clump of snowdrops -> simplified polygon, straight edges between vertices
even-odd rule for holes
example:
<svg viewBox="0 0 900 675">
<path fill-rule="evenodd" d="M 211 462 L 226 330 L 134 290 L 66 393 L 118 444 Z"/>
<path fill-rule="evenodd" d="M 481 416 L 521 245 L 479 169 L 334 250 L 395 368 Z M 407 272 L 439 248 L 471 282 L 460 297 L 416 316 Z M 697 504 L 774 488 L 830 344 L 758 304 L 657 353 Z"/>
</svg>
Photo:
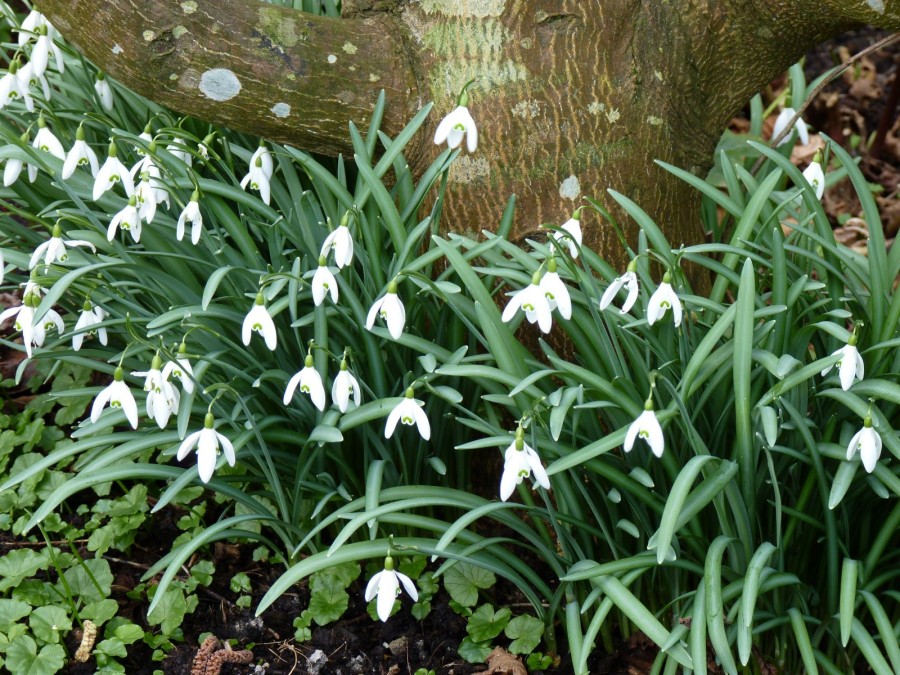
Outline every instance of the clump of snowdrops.
<svg viewBox="0 0 900 675">
<path fill-rule="evenodd" d="M 181 490 L 199 480 L 229 505 L 220 521 L 160 560 L 163 587 L 201 546 L 220 538 L 257 539 L 282 552 L 288 567 L 258 609 L 313 572 L 348 560 L 390 561 L 365 590 L 386 620 L 401 586 L 415 599 L 415 583 L 393 569 L 393 559 L 412 553 L 433 555 L 438 573 L 463 560 L 514 581 L 546 624 L 548 645 L 556 645 L 558 622 L 578 674 L 599 642 L 610 649 L 615 634 L 640 630 L 661 647 L 653 672 L 706 671 L 707 645 L 727 673 L 751 667 L 758 655 L 785 668 L 844 672 L 864 660 L 878 673 L 900 670 L 900 651 L 894 626 L 895 534 L 900 518 L 897 361 L 900 251 L 887 252 L 874 199 L 851 157 L 834 143 L 802 175 L 780 150 L 751 142 L 720 161 L 721 187 L 665 165 L 704 194 L 703 220 L 715 241 L 676 249 L 638 205 L 616 192 L 561 215 L 545 238 L 520 248 L 505 239 L 514 218 L 514 199 L 500 224 L 477 240 L 439 232 L 440 209 L 460 143 L 477 152 L 477 131 L 465 90 L 434 138 L 450 145 L 417 181 L 409 172 L 402 151 L 431 111 L 426 107 L 394 140 L 378 133 L 381 100 L 364 136 L 351 126 L 354 157 L 327 163 L 297 150 L 248 139 L 156 108 L 74 58 L 39 17 L 29 17 L 0 93 L 5 187 L 0 231 L 8 287 L 21 286 L 21 303 L 3 311 L 16 322 L 27 357 L 91 365 L 97 374 L 93 403 L 68 443 L 4 485 L 75 455 L 80 470 L 51 494 L 27 526 L 33 526 L 76 492 L 110 481 L 156 481 L 164 487 L 156 508 L 165 508 Z M 845 177 L 854 183 L 870 235 L 868 257 L 837 245 L 819 201 L 826 184 Z M 640 231 L 624 269 L 614 269 L 581 243 L 581 218 L 619 229 L 606 207 L 616 202 Z M 471 494 L 468 467 L 489 463 L 490 452 L 503 456 L 496 498 Z M 518 341 L 516 329 L 558 336 L 533 355 Z M 486 519 L 505 536 L 485 538 L 477 524 Z M 755 101 L 752 135 L 759 136 L 763 109 Z M 794 70 L 794 99 L 807 88 Z M 755 176 L 748 168 L 759 155 L 767 159 Z"/>
</svg>

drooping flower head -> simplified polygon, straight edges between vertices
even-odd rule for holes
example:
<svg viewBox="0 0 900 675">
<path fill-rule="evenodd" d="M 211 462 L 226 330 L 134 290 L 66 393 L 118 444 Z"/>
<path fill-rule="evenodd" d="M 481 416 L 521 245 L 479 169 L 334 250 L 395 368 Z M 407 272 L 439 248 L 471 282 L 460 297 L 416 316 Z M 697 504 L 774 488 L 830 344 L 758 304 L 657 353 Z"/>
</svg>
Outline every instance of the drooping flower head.
<svg viewBox="0 0 900 675">
<path fill-rule="evenodd" d="M 502 501 L 507 501 L 512 494 L 516 486 L 533 473 L 536 481 L 542 487 L 549 490 L 550 486 L 549 478 L 536 451 L 524 442 L 524 430 L 520 423 L 517 429 L 514 440 L 506 450 L 504 456 L 505 460 L 500 485 L 500 496 Z"/>
<path fill-rule="evenodd" d="M 816 154 L 813 160 L 807 168 L 803 171 L 803 175 L 816 194 L 816 198 L 821 201 L 825 188 L 825 177 L 823 168 L 821 163 L 822 159 L 822 154 L 819 150 Z"/>
<path fill-rule="evenodd" d="M 333 250 L 335 263 L 340 269 L 351 264 L 353 258 L 354 248 L 353 239 L 349 229 L 349 211 L 342 218 L 341 222 L 338 228 L 328 234 L 323 243 L 319 256 L 327 258 L 328 254 Z"/>
<path fill-rule="evenodd" d="M 583 238 L 580 220 L 581 207 L 573 213 L 571 218 L 562 225 L 559 231 L 552 231 L 551 237 L 559 246 L 566 245 L 568 248 L 570 257 L 574 259 L 578 257 L 579 248 L 582 244 Z"/>
<path fill-rule="evenodd" d="M 89 166 L 92 176 L 96 177 L 99 169 L 98 160 L 96 154 L 85 141 L 85 134 L 82 123 L 76 130 L 76 140 L 69 152 L 66 156 L 61 176 L 65 180 L 69 178 L 73 175 L 76 168 L 85 165 Z"/>
<path fill-rule="evenodd" d="M 456 108 L 444 117 L 438 125 L 434 138 L 434 143 L 440 145 L 446 141 L 450 149 L 458 148 L 463 139 L 466 138 L 468 151 L 472 153 L 476 151 L 478 143 L 478 131 L 474 120 L 468 109 L 468 88 L 475 80 L 471 80 L 464 87 L 458 99 Z"/>
<path fill-rule="evenodd" d="M 212 413 L 208 412 L 205 417 L 204 428 L 187 436 L 181 444 L 176 454 L 176 458 L 180 461 L 184 459 L 192 449 L 197 448 L 197 461 L 199 477 L 203 483 L 207 483 L 211 478 L 215 470 L 218 456 L 220 449 L 224 454 L 229 465 L 233 467 L 237 463 L 233 445 L 227 437 L 215 430 L 215 419 Z"/>
<path fill-rule="evenodd" d="M 667 271 L 664 275 L 663 281 L 651 297 L 648 303 L 647 310 L 647 318 L 648 324 L 652 326 L 655 322 L 663 318 L 667 311 L 671 309 L 675 327 L 679 327 L 682 320 L 682 305 L 677 295 L 671 285 L 671 274 Z"/>
<path fill-rule="evenodd" d="M 102 106 L 106 111 L 111 112 L 113 109 L 113 95 L 112 90 L 107 80 L 103 71 L 99 71 L 94 85 L 95 91 Z"/>
<path fill-rule="evenodd" d="M 118 158 L 118 153 L 116 143 L 111 140 L 108 150 L 108 157 L 96 175 L 92 195 L 94 201 L 99 200 L 104 193 L 121 181 L 126 194 L 129 198 L 134 192 L 134 185 L 132 177 L 127 169 Z"/>
<path fill-rule="evenodd" d="M 298 387 L 302 393 L 307 394 L 314 406 L 322 412 L 325 407 L 325 392 L 322 377 L 315 368 L 312 354 L 308 353 L 305 359 L 304 367 L 289 380 L 282 402 L 287 406 L 291 401 L 295 391 Z"/>
<path fill-rule="evenodd" d="M 661 427 L 655 413 L 651 396 L 646 400 L 643 412 L 629 427 L 626 433 L 624 448 L 625 452 L 630 452 L 638 438 L 645 440 L 656 457 L 662 457 L 664 450 L 664 438 Z"/>
<path fill-rule="evenodd" d="M 636 273 L 637 265 L 636 260 L 632 260 L 628 265 L 627 269 L 625 274 L 615 279 L 602 295 L 599 305 L 600 310 L 605 310 L 612 302 L 620 290 L 624 287 L 628 292 L 626 299 L 621 308 L 619 313 L 624 314 L 628 313 L 633 306 L 637 299 L 639 290 L 638 279 Z"/>
<path fill-rule="evenodd" d="M 398 340 L 402 334 L 406 318 L 405 308 L 397 293 L 397 284 L 393 280 L 388 284 L 387 293 L 375 301 L 367 314 L 366 329 L 371 330 L 378 315 L 385 323 L 392 338 Z"/>
<path fill-rule="evenodd" d="M 385 558 L 383 571 L 379 572 L 372 577 L 367 585 L 364 596 L 367 603 L 377 596 L 376 608 L 378 617 L 384 622 L 389 619 L 401 584 L 414 601 L 418 601 L 418 593 L 411 579 L 406 575 L 394 570 L 394 561 L 390 555 Z"/>
<path fill-rule="evenodd" d="M 96 306 L 88 299 L 86 299 L 81 312 L 73 330 L 73 335 L 72 339 L 74 351 L 79 351 L 85 338 L 91 336 L 96 332 L 99 340 L 102 345 L 107 345 L 108 340 L 106 328 L 101 325 L 106 316 L 105 310 L 101 306 Z"/>
<path fill-rule="evenodd" d="M 540 268 L 533 274 L 531 284 L 527 287 L 514 294 L 504 309 L 501 317 L 503 322 L 510 322 L 520 308 L 524 312 L 527 320 L 531 323 L 537 323 L 542 333 L 548 333 L 552 326 L 551 306 L 548 300 L 546 291 L 541 286 L 542 274 Z"/>
<path fill-rule="evenodd" d="M 391 438 L 398 422 L 408 426 L 415 425 L 424 440 L 430 440 L 430 424 L 426 414 L 422 409 L 424 402 L 415 399 L 413 387 L 408 387 L 405 396 L 393 409 L 388 416 L 385 428 L 385 438 Z"/>
<path fill-rule="evenodd" d="M 250 189 L 259 191 L 261 200 L 268 205 L 270 202 L 270 195 L 271 193 L 270 180 L 263 167 L 263 162 L 261 157 L 256 157 L 248 172 L 239 184 L 242 189 L 247 189 L 248 185 Z"/>
<path fill-rule="evenodd" d="M 845 346 L 835 351 L 831 356 L 840 356 L 840 360 L 835 364 L 838 368 L 841 387 L 844 391 L 849 390 L 855 380 L 862 381 L 864 377 L 864 363 L 857 347 L 857 332 L 855 328 Z M 821 375 L 824 376 L 835 366 L 829 366 L 821 371 Z"/>
<path fill-rule="evenodd" d="M 60 224 L 57 222 L 52 229 L 51 238 L 38 246 L 34 252 L 29 262 L 29 269 L 34 269 L 43 255 L 44 259 L 44 264 L 48 266 L 56 262 L 65 262 L 68 258 L 67 247 L 88 247 L 96 253 L 96 249 L 92 243 L 84 240 L 63 240 Z"/>
<path fill-rule="evenodd" d="M 331 396 L 333 403 L 338 406 L 341 413 L 345 413 L 348 409 L 351 396 L 355 406 L 359 406 L 361 402 L 361 391 L 359 383 L 348 369 L 346 354 L 341 362 L 339 374 L 335 377 L 332 385 Z"/>
<path fill-rule="evenodd" d="M 868 473 L 872 473 L 875 469 L 882 450 L 882 440 L 879 434 L 872 426 L 871 415 L 867 414 L 864 420 L 863 428 L 855 434 L 848 445 L 846 457 L 848 461 L 852 459 L 858 451 L 864 467 Z"/>
<path fill-rule="evenodd" d="M 114 215 L 110 222 L 107 233 L 107 238 L 110 242 L 115 238 L 118 227 L 130 232 L 133 239 L 136 243 L 140 241 L 141 231 L 141 219 L 139 210 L 137 206 L 137 198 L 133 193 L 129 198 L 128 202 L 124 208 Z"/>
<path fill-rule="evenodd" d="M 242 329 L 242 339 L 244 346 L 249 345 L 252 332 L 257 332 L 263 337 L 268 348 L 273 351 L 277 348 L 277 332 L 270 314 L 266 308 L 262 292 L 259 292 L 251 309 L 246 316 L 243 322 Z"/>
<path fill-rule="evenodd" d="M 772 132 L 772 139 L 778 138 L 781 133 L 788 127 L 788 125 L 795 116 L 797 111 L 791 107 L 785 107 L 777 117 Z M 803 145 L 809 144 L 809 136 L 806 123 L 799 116 L 790 131 L 778 144 L 778 147 L 790 141 L 792 137 L 793 130 L 797 131 L 800 140 Z"/>
<path fill-rule="evenodd" d="M 123 381 L 124 377 L 123 369 L 119 366 L 115 369 L 113 382 L 100 392 L 95 399 L 91 411 L 90 419 L 93 424 L 98 421 L 103 410 L 108 403 L 110 408 L 121 408 L 124 412 L 133 429 L 137 429 L 138 423 L 138 415 L 136 402 L 127 384 Z"/>
<path fill-rule="evenodd" d="M 11 102 L 22 100 L 29 112 L 34 112 L 34 103 L 27 86 L 23 86 L 22 79 L 18 74 L 19 66 L 20 68 L 18 59 L 13 59 L 10 63 L 6 74 L 0 80 L 0 110 Z"/>
<path fill-rule="evenodd" d="M 202 231 L 203 221 L 202 214 L 199 208 L 199 190 L 195 189 L 192 194 L 190 200 L 183 210 L 178 219 L 176 229 L 176 237 L 179 242 L 184 238 L 186 221 L 191 223 L 191 241 L 195 246 L 199 241 Z"/>
<path fill-rule="evenodd" d="M 162 361 L 158 354 L 155 354 L 152 360 L 150 370 L 143 372 L 133 372 L 132 375 L 145 377 L 144 389 L 147 393 L 146 400 L 146 410 L 148 417 L 155 420 L 160 428 L 165 428 L 172 413 L 176 412 L 180 401 L 180 395 L 178 391 L 162 372 Z"/>
<path fill-rule="evenodd" d="M 337 303 L 339 295 L 338 285 L 334 274 L 329 270 L 325 256 L 320 255 L 317 269 L 312 280 L 311 287 L 314 303 L 317 306 L 321 305 L 327 295 L 330 295 L 332 302 Z"/>
<path fill-rule="evenodd" d="M 558 310 L 561 317 L 567 320 L 571 318 L 572 312 L 572 307 L 570 295 L 567 287 L 557 273 L 557 265 L 555 257 L 550 257 L 548 264 L 548 271 L 542 276 L 539 286 L 544 293 L 551 311 Z"/>
<path fill-rule="evenodd" d="M 192 393 L 194 388 L 193 375 L 193 370 L 187 355 L 187 346 L 183 339 L 179 346 L 176 358 L 167 362 L 164 367 L 162 372 L 164 379 L 179 378 L 185 393 Z"/>
</svg>

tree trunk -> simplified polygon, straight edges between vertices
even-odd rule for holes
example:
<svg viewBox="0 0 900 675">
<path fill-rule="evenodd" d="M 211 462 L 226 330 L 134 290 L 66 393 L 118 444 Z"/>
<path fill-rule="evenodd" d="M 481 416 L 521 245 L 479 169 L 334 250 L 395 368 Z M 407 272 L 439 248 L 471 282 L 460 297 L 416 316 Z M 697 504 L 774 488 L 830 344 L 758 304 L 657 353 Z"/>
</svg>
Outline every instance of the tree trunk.
<svg viewBox="0 0 900 675">
<path fill-rule="evenodd" d="M 444 212 L 444 228 L 472 233 L 496 225 L 510 193 L 518 196 L 514 237 L 531 236 L 542 223 L 562 224 L 588 195 L 609 206 L 608 187 L 630 196 L 655 218 L 675 246 L 700 241 L 697 193 L 652 163 L 658 158 L 703 176 L 710 167 L 716 141 L 730 118 L 751 96 L 819 41 L 863 22 L 900 29 L 900 0 L 821 0 L 344 0 L 342 19 L 326 19 L 250 0 L 38 0 L 38 5 L 63 34 L 101 68 L 141 94 L 185 113 L 320 153 L 349 153 L 347 122 L 365 125 L 379 90 L 387 91 L 386 133 L 393 134 L 428 100 L 437 103 L 428 125 L 409 151 L 412 165 L 424 168 L 440 150 L 429 140 L 441 116 L 453 109 L 462 86 L 474 77 L 469 106 L 481 133 L 477 152 L 460 156 L 451 170 L 451 186 Z M 615 258 L 620 248 L 610 227 L 596 220 L 585 222 L 585 244 Z"/>
</svg>

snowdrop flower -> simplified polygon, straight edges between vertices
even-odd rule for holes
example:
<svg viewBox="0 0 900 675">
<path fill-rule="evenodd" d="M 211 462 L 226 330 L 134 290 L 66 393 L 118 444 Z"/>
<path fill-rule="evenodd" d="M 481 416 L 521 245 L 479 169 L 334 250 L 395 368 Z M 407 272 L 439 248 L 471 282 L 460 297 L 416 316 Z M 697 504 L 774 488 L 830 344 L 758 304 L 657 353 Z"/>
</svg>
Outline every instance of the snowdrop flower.
<svg viewBox="0 0 900 675">
<path fill-rule="evenodd" d="M 192 156 L 188 148 L 183 139 L 175 138 L 171 143 L 166 146 L 166 151 L 167 151 L 190 167 L 192 166 Z"/>
<path fill-rule="evenodd" d="M 29 359 L 32 355 L 32 350 L 34 334 L 34 309 L 38 306 L 40 299 L 36 294 L 29 292 L 27 288 L 23 298 L 23 303 L 18 306 L 9 308 L 0 313 L 0 324 L 10 318 L 15 317 L 14 330 L 22 332 L 22 339 Z"/>
<path fill-rule="evenodd" d="M 500 496 L 502 501 L 507 501 L 512 494 L 516 485 L 521 484 L 522 480 L 534 473 L 535 480 L 545 489 L 550 489 L 549 478 L 536 451 L 524 442 L 524 431 L 520 425 L 516 432 L 515 438 L 505 452 L 504 468 L 500 484 Z"/>
<path fill-rule="evenodd" d="M 372 329 L 376 316 L 380 316 L 385 323 L 392 338 L 397 341 L 401 336 L 405 325 L 406 315 L 404 306 L 397 293 L 397 283 L 392 280 L 388 285 L 387 292 L 374 302 L 367 315 L 366 326 L 368 330 Z"/>
<path fill-rule="evenodd" d="M 624 449 L 626 453 L 631 451 L 638 436 L 645 440 L 656 457 L 661 458 L 664 451 L 664 439 L 661 427 L 653 409 L 652 398 L 648 398 L 644 406 L 644 411 L 629 427 L 625 438 Z"/>
<path fill-rule="evenodd" d="M 858 451 L 864 467 L 868 473 L 873 473 L 882 450 L 882 440 L 879 434 L 872 426 L 872 422 L 871 418 L 868 414 L 864 419 L 864 424 L 862 429 L 855 434 L 848 445 L 846 458 L 848 461 L 852 459 Z"/>
<path fill-rule="evenodd" d="M 144 390 L 147 394 L 146 401 L 146 410 L 148 417 L 156 421 L 161 430 L 165 427 L 172 413 L 176 411 L 179 404 L 180 396 L 176 388 L 163 376 L 161 359 L 157 353 L 152 360 L 150 370 L 143 372 L 132 372 L 132 376 L 145 377 Z"/>
<path fill-rule="evenodd" d="M 825 176 L 821 163 L 822 157 L 821 152 L 817 152 L 812 162 L 803 172 L 804 177 L 815 192 L 817 199 L 821 201 L 825 187 Z"/>
<path fill-rule="evenodd" d="M 38 10 L 33 9 L 25 18 L 18 29 L 18 45 L 21 47 L 28 43 L 35 35 L 39 26 L 47 25 L 46 19 Z"/>
<path fill-rule="evenodd" d="M 341 362 L 340 370 L 333 382 L 331 393 L 332 400 L 342 414 L 348 410 L 350 398 L 352 396 L 355 406 L 359 406 L 361 402 L 361 393 L 360 386 L 356 378 L 349 371 L 345 357 Z"/>
<path fill-rule="evenodd" d="M 102 195 L 117 183 L 121 182 L 127 196 L 131 196 L 134 191 L 133 180 L 129 172 L 117 156 L 117 148 L 115 142 L 111 140 L 108 151 L 108 157 L 96 175 L 92 194 L 94 202 L 99 200 Z"/>
<path fill-rule="evenodd" d="M 252 156 L 249 162 L 250 167 L 255 166 L 258 159 L 260 162 L 260 167 L 264 175 L 269 179 L 273 176 L 274 170 L 274 164 L 272 154 L 268 148 L 264 141 L 260 141 L 259 146 Z"/>
<path fill-rule="evenodd" d="M 85 141 L 85 136 L 83 125 L 79 125 L 76 131 L 76 140 L 69 152 L 66 156 L 61 176 L 64 180 L 71 177 L 77 167 L 88 165 L 92 175 L 96 178 L 98 171 L 98 160 L 96 154 Z"/>
<path fill-rule="evenodd" d="M 228 438 L 214 429 L 215 419 L 212 413 L 206 413 L 204 428 L 187 436 L 179 447 L 176 457 L 179 461 L 184 459 L 192 449 L 197 448 L 197 460 L 199 476 L 203 483 L 207 483 L 214 473 L 220 446 L 229 465 L 234 466 L 236 462 L 235 452 L 232 444 Z"/>
<path fill-rule="evenodd" d="M 19 79 L 20 87 L 21 91 L 31 93 L 31 87 L 39 86 L 45 100 L 49 101 L 52 93 L 48 82 L 44 74 L 35 74 L 33 63 L 29 62 L 19 68 L 16 74 Z"/>
<path fill-rule="evenodd" d="M 4 187 L 8 187 L 12 185 L 17 181 L 20 174 L 26 163 L 22 159 L 11 157 L 7 159 L 4 169 L 3 180 Z M 29 142 L 29 132 L 25 131 L 20 137 L 20 142 L 26 146 Z"/>
<path fill-rule="evenodd" d="M 506 306 L 501 317 L 503 322 L 509 322 L 520 308 L 525 314 L 527 320 L 531 323 L 537 323 L 542 333 L 548 333 L 552 325 L 551 307 L 544 289 L 540 286 L 541 280 L 541 271 L 539 270 L 534 273 L 531 284 L 527 287 L 514 294 Z"/>
<path fill-rule="evenodd" d="M 104 109 L 110 112 L 113 110 L 113 93 L 104 73 L 100 71 L 94 84 L 94 87 L 101 104 Z"/>
<path fill-rule="evenodd" d="M 65 262 L 69 256 L 66 251 L 67 247 L 90 247 L 92 251 L 96 252 L 96 249 L 92 243 L 84 240 L 73 240 L 63 241 L 62 236 L 61 229 L 58 223 L 54 225 L 51 236 L 49 240 L 40 244 L 34 252 L 29 263 L 29 269 L 34 269 L 41 257 L 44 256 L 44 263 L 47 267 L 55 262 Z"/>
<path fill-rule="evenodd" d="M 639 290 L 638 279 L 636 273 L 636 261 L 632 260 L 629 264 L 625 274 L 615 279 L 602 295 L 599 305 L 601 310 L 605 310 L 612 302 L 620 290 L 624 287 L 629 292 L 620 310 L 620 314 L 627 314 L 633 306 L 637 299 Z"/>
<path fill-rule="evenodd" d="M 552 238 L 559 246 L 567 245 L 570 257 L 574 259 L 578 257 L 578 252 L 583 240 L 580 222 L 580 215 L 581 209 L 579 208 L 574 213 L 571 218 L 562 225 L 559 231 L 554 231 L 550 233 Z"/>
<path fill-rule="evenodd" d="M 560 316 L 567 320 L 571 318 L 572 310 L 571 300 L 569 292 L 566 286 L 556 271 L 557 267 L 555 258 L 551 257 L 548 263 L 548 272 L 542 276 L 539 286 L 544 293 L 551 311 L 558 309 Z"/>
<path fill-rule="evenodd" d="M 351 264 L 353 258 L 354 246 L 352 236 L 347 225 L 349 218 L 345 215 L 339 227 L 333 231 L 328 235 L 323 243 L 320 253 L 320 257 L 327 257 L 330 250 L 334 250 L 334 255 L 335 263 L 340 269 Z"/>
<path fill-rule="evenodd" d="M 384 623 L 389 619 L 401 584 L 414 601 L 418 601 L 418 593 L 411 579 L 407 576 L 394 570 L 393 558 L 389 555 L 385 558 L 383 571 L 379 572 L 372 577 L 367 585 L 364 596 L 367 603 L 377 596 L 376 607 L 378 616 Z"/>
<path fill-rule="evenodd" d="M 268 205 L 270 202 L 270 178 L 265 174 L 261 157 L 257 157 L 255 161 L 250 167 L 249 171 L 245 177 L 241 180 L 240 185 L 241 189 L 247 189 L 248 184 L 251 189 L 259 191 L 261 200 Z"/>
<path fill-rule="evenodd" d="M 313 357 L 309 352 L 305 358 L 305 367 L 295 374 L 289 381 L 284 395 L 283 402 L 287 406 L 293 398 L 295 390 L 299 386 L 301 392 L 310 396 L 312 403 L 322 412 L 325 407 L 325 394 L 323 382 L 320 375 L 313 365 Z"/>
<path fill-rule="evenodd" d="M 478 132 L 475 122 L 466 106 L 460 105 L 444 117 L 439 124 L 435 133 L 434 142 L 438 145 L 447 142 L 449 148 L 454 149 L 459 147 L 464 137 L 466 138 L 468 152 L 472 153 L 476 151 L 478 142 Z"/>
<path fill-rule="evenodd" d="M 157 189 L 151 185 L 149 172 L 142 172 L 140 181 L 135 188 L 134 195 L 140 216 L 146 223 L 150 224 L 155 216 L 157 205 Z"/>
<path fill-rule="evenodd" d="M 838 368 L 841 386 L 844 391 L 849 390 L 855 380 L 863 381 L 864 375 L 864 362 L 856 346 L 857 342 L 856 331 L 851 335 L 846 345 L 833 353 L 832 356 L 840 356 L 840 360 L 835 364 Z M 821 375 L 824 376 L 835 366 L 829 366 L 821 371 Z"/>
<path fill-rule="evenodd" d="M 8 71 L 0 80 L 0 109 L 4 108 L 6 105 L 12 101 L 22 100 L 29 112 L 33 112 L 35 108 L 33 100 L 27 87 L 23 87 L 21 79 L 18 74 L 19 64 L 16 58 L 9 65 Z"/>
<path fill-rule="evenodd" d="M 42 114 L 38 119 L 38 130 L 32 144 L 34 148 L 40 151 L 46 152 L 61 160 L 65 160 L 66 154 L 60 141 L 47 126 Z"/>
<path fill-rule="evenodd" d="M 663 318 L 667 310 L 671 308 L 673 313 L 673 319 L 675 327 L 679 327 L 682 320 L 682 308 L 680 300 L 670 284 L 671 277 L 669 272 L 666 272 L 664 276 L 663 281 L 657 289 L 652 295 L 647 306 L 647 318 L 648 324 L 652 326 L 655 322 Z"/>
<path fill-rule="evenodd" d="M 141 220 L 137 204 L 137 197 L 132 193 L 126 206 L 112 217 L 107 233 L 107 237 L 110 242 L 114 239 L 118 227 L 130 232 L 135 242 L 139 242 L 141 234 Z"/>
<path fill-rule="evenodd" d="M 321 305 L 326 296 L 330 294 L 333 303 L 337 303 L 339 295 L 337 282 L 333 274 L 327 266 L 326 260 L 324 256 L 320 256 L 319 261 L 319 265 L 312 279 L 312 293 L 315 306 Z"/>
<path fill-rule="evenodd" d="M 185 232 L 185 225 L 188 220 L 191 224 L 191 241 L 195 246 L 199 241 L 202 230 L 203 220 L 199 207 L 199 190 L 195 189 L 192 194 L 190 200 L 183 210 L 178 219 L 176 230 L 176 235 L 178 242 L 183 239 Z"/>
<path fill-rule="evenodd" d="M 210 148 L 214 140 L 216 132 L 214 131 L 205 137 L 198 145 L 197 150 L 199 155 L 205 160 L 209 160 L 209 154 Z"/>
<path fill-rule="evenodd" d="M 398 421 L 409 426 L 416 425 L 420 435 L 425 440 L 429 440 L 431 432 L 429 420 L 422 409 L 424 402 L 415 399 L 413 387 L 408 387 L 405 396 L 393 409 L 388 416 L 385 428 L 385 438 L 390 438 L 393 434 Z"/>
<path fill-rule="evenodd" d="M 33 65 L 34 72 L 38 75 L 42 75 L 48 66 L 50 53 L 53 41 L 49 34 L 45 25 L 41 25 L 36 28 L 35 32 L 38 36 L 30 55 L 30 61 Z"/>
<path fill-rule="evenodd" d="M 151 122 L 148 120 L 143 130 L 138 136 L 138 138 L 145 142 L 148 146 L 153 143 L 152 128 Z M 140 145 L 136 145 L 134 149 L 137 154 L 143 157 L 147 155 Z M 151 150 L 155 153 L 155 145 Z"/>
<path fill-rule="evenodd" d="M 257 332 L 263 337 L 268 348 L 273 351 L 277 348 L 277 332 L 272 319 L 265 306 L 263 295 L 260 291 L 256 297 L 254 304 L 244 319 L 242 327 L 242 341 L 245 346 L 249 345 L 252 332 Z"/>
<path fill-rule="evenodd" d="M 457 107 L 442 119 L 435 132 L 434 143 L 440 145 L 446 141 L 450 149 L 458 148 L 465 136 L 467 141 L 467 149 L 471 153 L 477 149 L 478 137 L 477 127 L 467 107 L 468 103 L 468 95 L 467 90 L 474 80 L 465 84 L 457 102 Z"/>
<path fill-rule="evenodd" d="M 776 138 L 786 129 L 788 124 L 797 112 L 792 107 L 786 107 L 781 112 L 776 119 L 772 133 L 772 139 Z M 799 136 L 801 142 L 804 146 L 809 143 L 809 137 L 806 125 L 802 118 L 798 118 L 794 126 Z M 791 133 L 789 133 L 777 144 L 780 146 L 788 142 L 791 138 Z"/>
<path fill-rule="evenodd" d="M 114 381 L 99 393 L 92 406 L 90 417 L 91 423 L 97 423 L 104 408 L 108 403 L 110 408 L 121 408 L 124 412 L 133 429 L 138 427 L 138 414 L 136 402 L 129 388 L 123 380 L 123 370 L 120 366 L 114 370 Z"/>
<path fill-rule="evenodd" d="M 32 340 L 35 347 L 42 347 L 46 338 L 47 331 L 55 327 L 58 334 L 63 334 L 65 327 L 63 320 L 57 311 L 51 308 L 43 316 L 40 320 L 34 321 L 32 331 Z M 38 303 L 36 301 L 33 306 L 36 308 Z"/>
<path fill-rule="evenodd" d="M 82 346 L 84 338 L 95 333 L 95 326 L 99 341 L 102 345 L 106 346 L 108 342 L 107 332 L 105 327 L 99 325 L 106 318 L 106 312 L 100 306 L 95 306 L 88 300 L 86 300 L 81 313 L 74 327 L 73 342 L 72 346 L 74 351 L 79 351 Z"/>
<path fill-rule="evenodd" d="M 161 174 L 160 170 L 153 156 L 156 152 L 157 147 L 155 141 L 150 140 L 149 143 L 149 152 L 145 153 L 137 147 L 135 149 L 142 157 L 129 171 L 129 176 L 133 181 L 144 173 L 148 173 L 151 179 L 156 179 L 160 178 Z M 142 133 L 140 137 L 145 136 Z"/>
<path fill-rule="evenodd" d="M 180 344 L 175 360 L 168 361 L 163 368 L 162 373 L 164 380 L 168 380 L 174 377 L 179 379 L 185 392 L 192 393 L 194 389 L 193 372 L 191 365 L 187 357 L 187 349 L 186 344 L 183 340 Z"/>
</svg>

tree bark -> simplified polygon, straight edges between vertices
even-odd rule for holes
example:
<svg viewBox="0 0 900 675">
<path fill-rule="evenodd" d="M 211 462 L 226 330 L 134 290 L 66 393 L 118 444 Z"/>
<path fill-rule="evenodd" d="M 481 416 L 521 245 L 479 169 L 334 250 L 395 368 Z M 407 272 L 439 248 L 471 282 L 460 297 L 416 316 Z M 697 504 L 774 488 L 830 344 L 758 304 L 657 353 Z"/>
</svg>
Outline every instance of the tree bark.
<svg viewBox="0 0 900 675">
<path fill-rule="evenodd" d="M 697 217 L 698 194 L 652 163 L 657 158 L 702 175 L 710 168 L 715 143 L 731 116 L 755 93 L 817 43 L 863 22 L 900 29 L 900 1 L 822 0 L 344 0 L 344 19 L 325 19 L 249 0 L 156 0 L 39 0 L 39 7 L 65 36 L 103 69 L 143 95 L 188 114 L 317 152 L 348 153 L 346 123 L 366 124 L 379 89 L 387 92 L 386 134 L 394 134 L 428 100 L 436 101 L 435 112 L 408 155 L 414 166 L 425 167 L 439 151 L 429 140 L 440 117 L 451 110 L 463 84 L 474 77 L 469 107 L 481 131 L 478 152 L 461 156 L 451 170 L 451 189 L 445 204 L 444 227 L 470 233 L 495 226 L 510 193 L 519 198 L 514 237 L 533 235 L 541 223 L 561 224 L 589 195 L 612 207 L 605 191 L 610 187 L 636 200 L 663 228 L 673 245 L 693 243 L 702 237 Z M 609 226 L 586 221 L 585 243 L 615 259 L 620 248 Z"/>
</svg>

